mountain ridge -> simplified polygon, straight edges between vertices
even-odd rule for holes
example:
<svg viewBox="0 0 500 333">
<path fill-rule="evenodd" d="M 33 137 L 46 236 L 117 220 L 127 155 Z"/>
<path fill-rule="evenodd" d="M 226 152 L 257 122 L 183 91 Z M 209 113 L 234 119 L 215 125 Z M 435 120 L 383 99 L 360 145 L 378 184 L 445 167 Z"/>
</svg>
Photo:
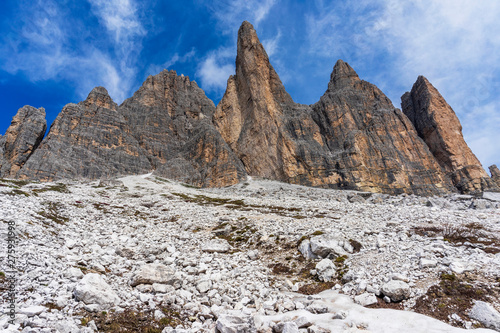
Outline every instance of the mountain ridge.
<svg viewBox="0 0 500 333">
<path fill-rule="evenodd" d="M 165 70 L 154 76 L 149 76 L 132 96 L 118 106 L 103 87 L 95 87 L 84 102 L 66 105 L 51 126 L 48 134 L 16 169 L 9 166 L 5 148 L 5 137 L 0 137 L 0 176 L 47 181 L 62 178 L 82 178 L 96 179 L 154 171 L 156 175 L 203 187 L 218 187 L 236 184 L 251 175 L 303 185 L 387 193 L 391 194 L 408 193 L 423 195 L 445 194 L 450 192 L 473 193 L 489 190 L 498 191 L 499 187 L 486 173 L 463 139 L 459 120 L 436 89 L 426 95 L 416 95 L 413 90 L 402 97 L 402 112 L 374 85 L 361 79 L 348 63 L 338 60 L 333 68 L 327 90 L 317 103 L 309 105 L 295 103 L 284 87 L 252 25 L 245 20 L 238 31 L 236 73 L 228 78 L 226 92 L 216 107 L 194 81 L 173 71 Z M 455 148 L 445 149 L 445 158 L 423 132 L 411 109 L 421 99 L 427 99 L 435 112 L 443 112 L 447 117 L 442 123 L 453 123 L 455 134 L 441 141 L 441 146 L 449 147 L 457 144 Z M 460 151 L 468 151 L 465 159 L 459 157 Z M 442 163 L 445 159 L 463 162 L 459 163 Z"/>
</svg>

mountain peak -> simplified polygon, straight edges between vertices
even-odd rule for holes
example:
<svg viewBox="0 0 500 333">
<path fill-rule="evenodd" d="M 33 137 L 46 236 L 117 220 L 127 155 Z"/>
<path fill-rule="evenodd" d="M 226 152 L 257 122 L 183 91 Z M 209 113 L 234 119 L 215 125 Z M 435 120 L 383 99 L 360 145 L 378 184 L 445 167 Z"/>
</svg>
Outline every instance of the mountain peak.
<svg viewBox="0 0 500 333">
<path fill-rule="evenodd" d="M 86 107 L 93 105 L 113 110 L 117 110 L 117 105 L 112 99 L 109 95 L 108 91 L 102 86 L 99 86 L 92 89 L 84 103 Z"/>
<path fill-rule="evenodd" d="M 413 124 L 419 135 L 424 141 L 442 168 L 451 179 L 455 187 L 462 193 L 473 193 L 488 190 L 498 190 L 496 184 L 490 179 L 477 158 L 469 148 L 462 135 L 462 127 L 458 118 L 453 109 L 448 104 L 436 88 L 423 76 L 419 76 L 410 92 L 405 93 L 401 98 L 403 111 Z"/>
<path fill-rule="evenodd" d="M 340 59 L 339 59 L 334 66 L 333 70 L 330 77 L 330 82 L 329 86 L 331 85 L 335 87 L 339 85 L 344 85 L 353 83 L 360 80 L 357 74 L 353 68 L 346 62 Z"/>
</svg>

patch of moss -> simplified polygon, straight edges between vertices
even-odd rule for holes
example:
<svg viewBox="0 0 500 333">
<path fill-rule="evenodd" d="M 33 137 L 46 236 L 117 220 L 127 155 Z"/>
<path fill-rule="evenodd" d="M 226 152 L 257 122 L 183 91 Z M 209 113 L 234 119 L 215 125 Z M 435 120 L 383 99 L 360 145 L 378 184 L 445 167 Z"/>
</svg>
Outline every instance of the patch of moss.
<svg viewBox="0 0 500 333">
<path fill-rule="evenodd" d="M 69 221 L 69 218 L 64 216 L 60 214 L 60 210 L 63 206 L 59 203 L 53 202 L 50 202 L 46 203 L 47 207 L 47 211 L 41 211 L 37 212 L 37 214 L 53 221 L 54 222 L 58 224 L 64 225 L 65 223 Z"/>
<path fill-rule="evenodd" d="M 37 189 L 33 189 L 33 192 L 36 193 L 42 193 L 46 192 L 51 191 L 62 193 L 71 193 L 68 188 L 66 184 L 61 183 L 57 183 L 57 184 L 44 187 L 45 188 Z"/>
<path fill-rule="evenodd" d="M 10 192 L 6 192 L 5 194 L 13 196 L 18 195 L 23 195 L 27 197 L 31 196 L 30 195 L 30 194 L 21 190 L 18 189 L 14 189 Z"/>
<path fill-rule="evenodd" d="M 426 293 L 417 299 L 413 309 L 415 312 L 430 316 L 456 326 L 462 327 L 464 322 L 459 322 L 450 319 L 452 314 L 456 314 L 463 320 L 469 320 L 468 313 L 474 304 L 474 300 L 490 301 L 498 297 L 500 293 L 500 289 L 497 287 L 480 283 L 467 277 L 459 277 L 453 274 L 448 274 L 444 273 L 440 275 L 440 283 L 430 287 Z"/>
<path fill-rule="evenodd" d="M 0 179 L 0 182 L 5 183 L 7 183 L 20 187 L 24 186 L 30 183 L 29 181 L 25 180 L 6 179 L 1 178 L 3 179 Z"/>
<path fill-rule="evenodd" d="M 186 320 L 186 316 L 168 307 L 161 306 L 160 309 L 163 313 L 165 317 L 161 319 L 155 318 L 153 310 L 131 309 L 129 308 L 120 313 L 114 312 L 107 313 L 104 311 L 100 313 L 96 313 L 84 312 L 81 322 L 82 326 L 86 326 L 93 319 L 99 331 L 99 332 L 112 333 L 110 332 L 139 333 L 161 333 L 164 328 L 169 327 L 175 327 L 183 324 Z"/>
</svg>

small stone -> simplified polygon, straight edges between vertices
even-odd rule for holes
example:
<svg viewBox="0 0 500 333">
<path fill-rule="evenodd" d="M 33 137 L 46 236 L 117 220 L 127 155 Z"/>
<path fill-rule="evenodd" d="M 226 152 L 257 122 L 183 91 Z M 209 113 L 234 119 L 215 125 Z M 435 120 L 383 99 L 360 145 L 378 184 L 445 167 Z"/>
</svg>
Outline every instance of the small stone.
<svg viewBox="0 0 500 333">
<path fill-rule="evenodd" d="M 234 315 L 224 314 L 219 316 L 216 323 L 216 329 L 221 333 L 253 333 L 257 331 L 255 326 L 254 319 L 250 316 L 242 314 L 240 315 Z"/>
<path fill-rule="evenodd" d="M 175 271 L 169 267 L 161 264 L 146 264 L 141 267 L 133 276 L 130 282 L 130 286 L 134 287 L 140 284 L 151 284 L 155 283 L 164 284 L 168 284 L 173 285 L 180 280 L 174 275 Z"/>
<path fill-rule="evenodd" d="M 303 316 L 299 316 L 298 318 L 294 319 L 294 321 L 299 329 L 302 328 L 306 328 L 312 325 L 312 323 L 307 317 Z"/>
<path fill-rule="evenodd" d="M 420 267 L 423 268 L 432 268 L 437 266 L 437 262 L 438 261 L 429 259 L 421 258 L 420 261 Z"/>
<path fill-rule="evenodd" d="M 277 333 L 299 333 L 299 329 L 298 325 L 294 322 L 281 322 L 273 326 L 273 331 Z"/>
<path fill-rule="evenodd" d="M 211 289 L 212 284 L 211 280 L 200 280 L 196 285 L 197 290 L 201 293 L 205 293 Z"/>
<path fill-rule="evenodd" d="M 118 296 L 111 287 L 107 284 L 102 276 L 98 274 L 94 273 L 89 273 L 82 279 L 80 281 L 75 288 L 74 295 L 77 300 L 82 301 L 86 304 L 98 304 L 104 309 L 114 306 L 119 304 L 120 300 Z"/>
<path fill-rule="evenodd" d="M 226 240 L 222 239 L 213 239 L 203 244 L 202 249 L 202 251 L 210 253 L 215 253 L 213 252 L 220 253 L 224 253 L 229 251 L 230 250 L 230 246 L 228 242 Z"/>
<path fill-rule="evenodd" d="M 364 293 L 360 295 L 354 297 L 355 302 L 365 307 L 370 305 L 377 304 L 377 298 L 374 294 L 370 293 Z"/>
<path fill-rule="evenodd" d="M 27 315 L 28 317 L 32 317 L 38 315 L 39 315 L 47 310 L 47 308 L 43 306 L 31 306 L 29 307 L 20 309 L 19 312 L 19 313 Z"/>
<path fill-rule="evenodd" d="M 324 259 L 322 260 L 316 264 L 316 268 L 317 274 L 319 280 L 325 282 L 329 282 L 333 280 L 337 273 L 336 272 L 336 268 L 332 260 L 328 259 Z"/>
<path fill-rule="evenodd" d="M 449 266 L 452 271 L 457 274 L 463 274 L 466 270 L 466 268 L 464 264 L 460 262 L 456 261 L 454 262 L 452 262 Z"/>
</svg>

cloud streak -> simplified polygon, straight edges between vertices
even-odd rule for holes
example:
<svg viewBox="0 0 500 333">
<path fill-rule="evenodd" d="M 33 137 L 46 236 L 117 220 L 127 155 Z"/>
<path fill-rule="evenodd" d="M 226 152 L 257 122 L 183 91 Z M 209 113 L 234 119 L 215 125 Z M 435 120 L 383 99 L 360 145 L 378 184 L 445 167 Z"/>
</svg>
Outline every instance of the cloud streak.
<svg viewBox="0 0 500 333">
<path fill-rule="evenodd" d="M 48 0 L 26 6 L 20 5 L 18 36 L 12 35 L 6 37 L 0 51 L 1 58 L 6 60 L 1 68 L 11 74 L 23 73 L 30 81 L 35 82 L 46 80 L 66 80 L 76 87 L 77 94 L 83 100 L 95 85 L 103 85 L 117 102 L 123 101 L 129 94 L 137 72 L 134 62 L 142 47 L 141 40 L 146 33 L 136 14 L 136 8 L 130 0 L 117 0 L 105 2 L 100 0 L 91 0 L 93 12 L 99 19 L 110 37 L 109 41 L 93 41 L 89 42 L 77 35 L 80 28 L 78 18 L 69 16 L 57 2 Z M 101 47 L 111 43 L 111 49 Z"/>
</svg>

